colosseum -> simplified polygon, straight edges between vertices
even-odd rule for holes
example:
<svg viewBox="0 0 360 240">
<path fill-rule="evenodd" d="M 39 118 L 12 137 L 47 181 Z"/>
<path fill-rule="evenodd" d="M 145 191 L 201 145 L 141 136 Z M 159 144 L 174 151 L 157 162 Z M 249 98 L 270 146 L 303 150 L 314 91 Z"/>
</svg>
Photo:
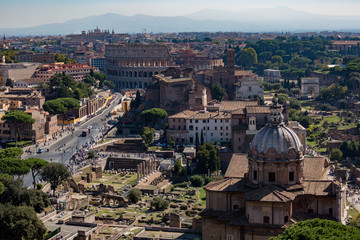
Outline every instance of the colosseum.
<svg viewBox="0 0 360 240">
<path fill-rule="evenodd" d="M 106 62 L 106 71 L 109 80 L 114 82 L 117 90 L 123 89 L 146 88 L 151 81 L 152 76 L 158 74 L 174 64 L 167 48 L 165 45 L 155 44 L 150 45 L 142 44 L 110 44 L 106 46 L 105 54 Z"/>
</svg>

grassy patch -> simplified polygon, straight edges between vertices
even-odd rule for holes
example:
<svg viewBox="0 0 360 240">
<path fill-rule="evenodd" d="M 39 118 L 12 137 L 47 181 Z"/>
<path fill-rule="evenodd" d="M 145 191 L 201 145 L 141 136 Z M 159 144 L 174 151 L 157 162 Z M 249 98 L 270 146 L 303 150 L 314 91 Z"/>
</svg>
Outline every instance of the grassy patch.
<svg viewBox="0 0 360 240">
<path fill-rule="evenodd" d="M 359 212 L 347 201 L 346 205 L 349 206 L 348 215 L 347 213 L 347 218 L 349 221 L 350 217 L 353 218 L 358 216 Z"/>
</svg>

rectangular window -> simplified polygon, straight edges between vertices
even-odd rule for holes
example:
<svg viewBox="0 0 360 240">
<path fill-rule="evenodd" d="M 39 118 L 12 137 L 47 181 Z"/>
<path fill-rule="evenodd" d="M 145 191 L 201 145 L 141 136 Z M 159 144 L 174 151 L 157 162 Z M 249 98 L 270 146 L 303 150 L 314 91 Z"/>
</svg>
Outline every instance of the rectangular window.
<svg viewBox="0 0 360 240">
<path fill-rule="evenodd" d="M 198 120 L 195 120 L 195 123 L 198 123 Z"/>
<path fill-rule="evenodd" d="M 268 216 L 263 216 L 263 223 L 265 224 L 269 224 L 270 222 L 270 217 Z"/>
<path fill-rule="evenodd" d="M 226 240 L 233 240 L 233 235 L 229 235 L 228 233 Z"/>
<path fill-rule="evenodd" d="M 253 180 L 257 180 L 257 171 L 255 169 L 253 172 Z"/>
<path fill-rule="evenodd" d="M 275 172 L 269 172 L 268 176 L 269 178 L 269 182 L 275 182 Z"/>
<path fill-rule="evenodd" d="M 293 182 L 294 180 L 294 172 L 289 172 L 289 182 Z"/>
<path fill-rule="evenodd" d="M 215 125 L 215 130 L 217 130 L 217 127 Z"/>
<path fill-rule="evenodd" d="M 206 120 L 203 120 L 203 123 L 206 123 Z"/>
<path fill-rule="evenodd" d="M 190 119 L 190 123 L 192 123 L 192 119 Z"/>
</svg>

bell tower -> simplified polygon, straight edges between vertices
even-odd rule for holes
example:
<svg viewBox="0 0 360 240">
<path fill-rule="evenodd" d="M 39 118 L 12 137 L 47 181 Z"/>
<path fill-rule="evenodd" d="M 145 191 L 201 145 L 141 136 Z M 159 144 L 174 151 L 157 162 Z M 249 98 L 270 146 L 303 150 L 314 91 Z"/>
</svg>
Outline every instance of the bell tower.
<svg viewBox="0 0 360 240">
<path fill-rule="evenodd" d="M 226 59 L 227 60 L 226 65 L 228 69 L 234 69 L 235 67 L 235 53 L 234 49 L 230 48 L 228 50 L 227 48 L 226 56 L 227 54 Z"/>
</svg>

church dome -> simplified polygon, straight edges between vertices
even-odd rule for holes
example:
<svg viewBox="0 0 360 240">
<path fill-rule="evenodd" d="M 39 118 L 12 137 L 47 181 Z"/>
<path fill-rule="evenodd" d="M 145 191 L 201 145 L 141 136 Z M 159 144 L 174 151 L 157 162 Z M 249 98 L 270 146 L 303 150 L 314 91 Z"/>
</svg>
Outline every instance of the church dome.
<svg viewBox="0 0 360 240">
<path fill-rule="evenodd" d="M 302 145 L 299 138 L 295 132 L 285 125 L 283 121 L 282 110 L 282 106 L 276 102 L 276 103 L 271 106 L 270 109 L 269 123 L 260 130 L 255 136 L 250 146 L 250 156 L 260 159 L 268 160 L 272 160 L 299 159 L 302 154 Z"/>
</svg>

